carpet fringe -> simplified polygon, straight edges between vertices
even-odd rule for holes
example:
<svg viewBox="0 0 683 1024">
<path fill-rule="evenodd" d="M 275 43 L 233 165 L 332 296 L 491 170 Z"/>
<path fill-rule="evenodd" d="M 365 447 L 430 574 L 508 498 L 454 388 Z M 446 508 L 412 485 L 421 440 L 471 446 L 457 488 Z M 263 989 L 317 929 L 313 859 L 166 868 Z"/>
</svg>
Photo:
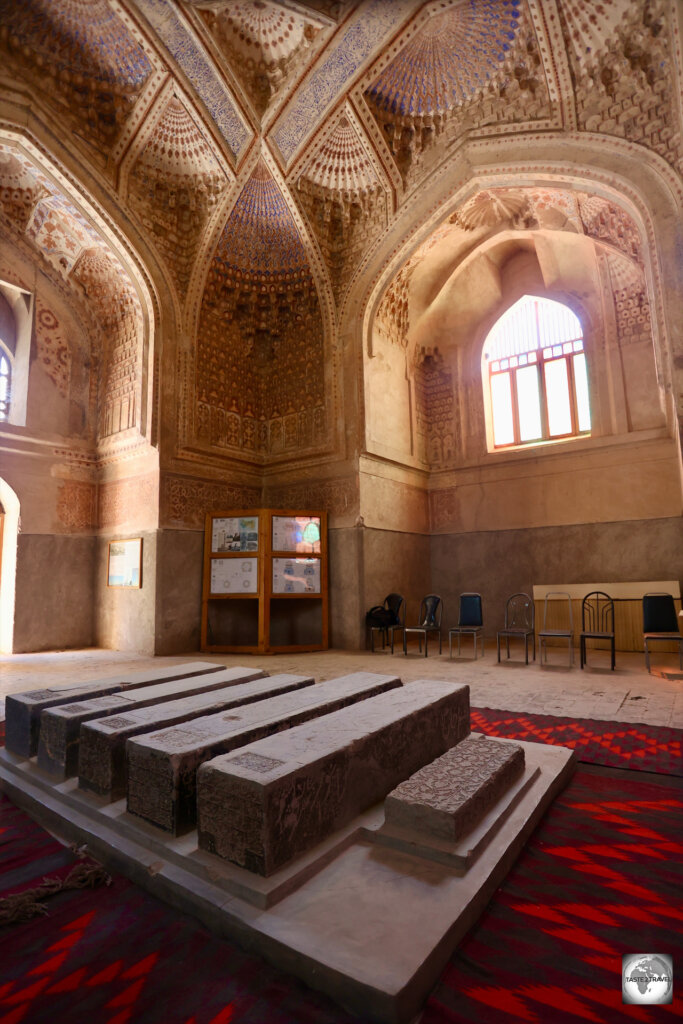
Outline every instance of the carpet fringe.
<svg viewBox="0 0 683 1024">
<path fill-rule="evenodd" d="M 0 899 L 0 927 L 26 921 L 40 915 L 45 916 L 49 914 L 46 904 L 42 901 L 62 891 L 97 887 L 101 885 L 109 886 L 112 882 L 111 876 L 106 872 L 101 864 L 91 860 L 83 860 L 76 864 L 64 879 L 44 877 L 41 885 Z M 75 851 L 82 859 L 84 855 L 81 848 Z"/>
</svg>

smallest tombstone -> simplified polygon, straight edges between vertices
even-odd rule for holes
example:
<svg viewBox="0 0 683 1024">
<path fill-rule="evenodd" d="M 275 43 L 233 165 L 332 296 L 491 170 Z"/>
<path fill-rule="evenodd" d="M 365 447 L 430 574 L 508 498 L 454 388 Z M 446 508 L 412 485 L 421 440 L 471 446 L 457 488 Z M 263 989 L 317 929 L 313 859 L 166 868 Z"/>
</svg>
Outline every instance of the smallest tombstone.
<svg viewBox="0 0 683 1024">
<path fill-rule="evenodd" d="M 513 743 L 469 736 L 396 787 L 385 799 L 385 824 L 390 827 L 419 833 L 433 839 L 455 843 L 477 825 L 524 771 L 525 757 L 523 748 Z"/>
</svg>

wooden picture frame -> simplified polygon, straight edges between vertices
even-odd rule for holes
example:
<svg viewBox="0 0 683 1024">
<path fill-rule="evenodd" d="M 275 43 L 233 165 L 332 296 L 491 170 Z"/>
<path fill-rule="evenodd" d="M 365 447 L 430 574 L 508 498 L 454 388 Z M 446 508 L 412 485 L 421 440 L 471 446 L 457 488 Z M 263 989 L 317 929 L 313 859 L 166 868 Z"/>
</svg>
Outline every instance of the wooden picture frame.
<svg viewBox="0 0 683 1024">
<path fill-rule="evenodd" d="M 119 588 L 140 589 L 142 585 L 142 537 L 109 541 L 108 553 L 107 586 Z"/>
</svg>

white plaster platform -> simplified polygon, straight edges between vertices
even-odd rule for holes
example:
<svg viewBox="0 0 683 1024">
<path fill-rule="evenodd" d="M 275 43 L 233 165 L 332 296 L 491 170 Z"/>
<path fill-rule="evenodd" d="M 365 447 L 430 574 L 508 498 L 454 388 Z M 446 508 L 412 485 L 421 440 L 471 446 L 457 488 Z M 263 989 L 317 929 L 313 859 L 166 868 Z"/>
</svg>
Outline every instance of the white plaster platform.
<svg viewBox="0 0 683 1024">
<path fill-rule="evenodd" d="M 480 915 L 554 797 L 564 788 L 574 769 L 575 752 L 563 747 L 514 741 L 524 749 L 526 764 L 524 773 L 473 830 L 453 846 L 384 828 L 383 804 L 376 805 L 309 852 L 266 879 L 198 850 L 196 831 L 174 839 L 126 812 L 124 799 L 108 804 L 105 798 L 79 790 L 75 779 L 55 784 L 35 763 L 0 749 L 0 785 L 11 799 L 58 835 L 88 846 L 93 855 L 161 898 L 195 916 L 216 933 L 233 940 L 321 990 L 364 1020 L 403 1024 L 414 1018 L 457 944 Z M 504 743 L 508 741 L 482 737 L 481 743 Z"/>
</svg>

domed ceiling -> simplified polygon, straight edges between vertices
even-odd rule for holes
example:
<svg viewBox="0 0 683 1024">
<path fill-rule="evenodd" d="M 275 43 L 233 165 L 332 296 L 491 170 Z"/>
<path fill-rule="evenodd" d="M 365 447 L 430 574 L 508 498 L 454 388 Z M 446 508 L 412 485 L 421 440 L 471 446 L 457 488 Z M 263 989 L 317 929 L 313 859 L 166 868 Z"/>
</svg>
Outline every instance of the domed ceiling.
<svg viewBox="0 0 683 1024">
<path fill-rule="evenodd" d="M 588 137 L 656 156 L 673 181 L 680 181 L 683 151 L 678 85 L 680 40 L 676 0 L 429 0 L 23 0 L 0 0 L 0 82 L 6 94 L 31 107 L 39 121 L 67 129 L 52 140 L 63 161 L 95 179 L 110 208 L 120 210 L 133 243 L 158 261 L 192 350 L 184 370 L 196 399 L 190 432 L 196 442 L 251 458 L 330 445 L 333 398 L 325 368 L 333 363 L 333 327 L 351 287 L 409 205 L 415 206 L 460 146 L 488 147 L 501 138 Z M 5 158 L 0 163 L 2 215 L 40 232 L 41 216 L 65 241 L 44 254 L 57 274 L 66 273 L 84 227 Z M 462 229 L 471 230 L 491 216 L 491 203 L 481 197 L 460 211 Z M 289 385 L 300 373 L 304 386 Z"/>
</svg>

